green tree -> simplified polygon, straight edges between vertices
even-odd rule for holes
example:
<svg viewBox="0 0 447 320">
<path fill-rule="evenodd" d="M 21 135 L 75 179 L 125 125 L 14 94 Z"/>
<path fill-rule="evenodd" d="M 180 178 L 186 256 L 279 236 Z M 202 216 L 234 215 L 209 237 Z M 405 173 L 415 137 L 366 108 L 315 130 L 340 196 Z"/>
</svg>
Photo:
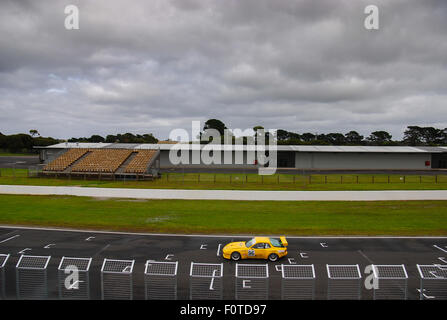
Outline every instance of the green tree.
<svg viewBox="0 0 447 320">
<path fill-rule="evenodd" d="M 349 131 L 349 132 L 345 134 L 345 140 L 347 144 L 356 145 L 361 145 L 363 142 L 364 136 L 360 135 L 357 131 Z"/>
<path fill-rule="evenodd" d="M 33 137 L 36 135 L 40 136 L 39 132 L 37 131 L 39 130 L 34 129 L 30 129 L 32 130 L 29 130 L 30 135 Z"/>
<path fill-rule="evenodd" d="M 210 119 L 205 122 L 203 130 L 212 129 L 213 129 L 217 130 L 220 134 L 222 137 L 224 134 L 224 130 L 227 129 L 224 123 L 221 121 L 217 119 Z"/>
<path fill-rule="evenodd" d="M 384 145 L 389 143 L 392 142 L 392 135 L 385 131 L 373 131 L 367 139 L 371 144 L 376 145 Z"/>
</svg>

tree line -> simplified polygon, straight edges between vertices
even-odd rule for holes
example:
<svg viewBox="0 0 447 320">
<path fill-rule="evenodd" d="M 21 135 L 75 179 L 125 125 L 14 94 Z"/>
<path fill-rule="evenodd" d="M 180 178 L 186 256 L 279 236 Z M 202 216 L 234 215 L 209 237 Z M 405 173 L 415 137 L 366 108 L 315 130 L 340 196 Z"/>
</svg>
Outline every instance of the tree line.
<svg viewBox="0 0 447 320">
<path fill-rule="evenodd" d="M 404 132 L 403 139 L 399 140 L 393 139 L 392 135 L 386 131 L 377 131 L 371 132 L 369 136 L 364 136 L 353 130 L 346 133 L 320 133 L 322 134 L 308 132 L 302 133 L 298 133 L 281 129 L 277 129 L 277 143 L 281 145 L 363 145 L 386 146 L 432 146 L 447 145 L 447 128 L 441 129 L 430 127 L 408 126 Z M 228 128 L 221 120 L 215 119 L 206 120 L 203 130 L 214 129 L 218 131 L 223 135 L 224 130 Z M 256 136 L 258 131 L 265 128 L 259 125 L 252 128 Z"/>
<path fill-rule="evenodd" d="M 111 135 L 107 135 L 105 138 L 99 135 L 93 135 L 89 138 L 84 137 L 78 138 L 72 138 L 68 139 L 68 142 L 81 142 L 104 143 L 156 143 L 160 140 L 154 137 L 152 133 L 140 135 L 140 134 L 125 133 L 123 134 Z"/>
<path fill-rule="evenodd" d="M 350 131 L 344 134 L 340 133 L 317 134 L 307 133 L 300 134 L 283 130 L 277 130 L 277 136 L 278 144 L 303 144 L 326 145 L 364 145 L 387 146 L 438 146 L 447 144 L 447 128 L 441 129 L 430 127 L 408 126 L 404 132 L 402 141 L 393 139 L 391 134 L 386 131 L 375 131 L 366 137 L 360 134 L 356 131 Z"/>
<path fill-rule="evenodd" d="M 67 141 L 70 142 L 87 142 L 126 143 L 157 143 L 158 139 L 151 134 L 143 134 L 143 135 L 128 133 L 113 135 L 107 135 L 105 138 L 99 135 L 93 135 L 90 137 L 71 138 L 67 140 L 58 139 L 51 137 L 42 137 L 36 129 L 31 129 L 28 134 L 22 133 L 9 135 L 5 135 L 0 132 L 0 150 L 15 153 L 23 152 L 28 153 L 34 153 L 35 151 L 34 146 L 48 146 Z"/>
<path fill-rule="evenodd" d="M 392 135 L 386 131 L 374 131 L 368 136 L 361 135 L 356 131 L 350 131 L 346 133 L 323 133 L 319 134 L 310 132 L 298 133 L 281 129 L 277 129 L 277 143 L 281 145 L 366 145 L 389 146 L 434 146 L 447 145 L 447 128 L 442 129 L 431 127 L 408 126 L 404 132 L 403 139 L 399 140 L 393 139 Z M 0 150 L 12 152 L 33 152 L 33 146 L 47 146 L 67 141 L 51 137 L 42 137 L 37 130 L 33 129 L 27 134 L 23 133 L 8 135 L 0 134 Z M 111 143 L 156 143 L 159 141 L 152 133 L 139 135 L 141 134 L 123 133 L 125 134 L 108 135 L 104 137 L 100 135 L 93 135 L 89 137 L 69 138 L 67 142 L 89 142 L 96 143 L 100 142 Z M 215 119 L 209 119 L 204 124 L 203 131 L 210 129 L 215 129 L 223 136 L 224 130 L 228 128 L 221 120 Z M 253 128 L 255 135 L 255 140 L 258 131 L 265 128 L 259 125 Z M 247 137 L 243 137 L 243 142 L 247 141 Z"/>
</svg>

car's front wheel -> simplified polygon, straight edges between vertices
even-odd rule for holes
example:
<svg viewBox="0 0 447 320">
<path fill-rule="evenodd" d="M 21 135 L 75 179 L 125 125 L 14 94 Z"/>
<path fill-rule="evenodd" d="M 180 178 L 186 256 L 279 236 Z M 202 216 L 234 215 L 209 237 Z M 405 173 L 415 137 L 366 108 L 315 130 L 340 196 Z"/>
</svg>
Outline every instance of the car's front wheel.
<svg viewBox="0 0 447 320">
<path fill-rule="evenodd" d="M 237 261 L 241 259 L 241 256 L 239 252 L 234 252 L 231 254 L 231 258 L 233 261 Z"/>
<path fill-rule="evenodd" d="M 278 255 L 273 253 L 268 256 L 269 261 L 270 261 L 274 262 L 278 260 Z"/>
</svg>

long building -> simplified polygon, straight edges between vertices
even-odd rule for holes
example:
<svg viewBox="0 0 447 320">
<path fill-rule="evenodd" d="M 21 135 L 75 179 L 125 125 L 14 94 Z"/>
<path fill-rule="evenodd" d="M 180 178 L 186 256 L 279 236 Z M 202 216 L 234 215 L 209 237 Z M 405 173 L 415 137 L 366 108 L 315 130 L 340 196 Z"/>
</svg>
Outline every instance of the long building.
<svg viewBox="0 0 447 320">
<path fill-rule="evenodd" d="M 380 146 L 331 146 L 309 145 L 277 145 L 277 168 L 292 168 L 308 170 L 426 170 L 447 168 L 447 147 Z M 78 149 L 87 150 L 82 156 L 94 161 L 93 150 L 128 150 L 128 152 L 119 153 L 121 160 L 116 162 L 114 168 L 121 168 L 122 173 L 127 171 L 122 165 L 137 162 L 144 166 L 166 169 L 182 167 L 187 168 L 256 168 L 260 163 L 253 146 L 237 146 L 220 145 L 162 144 L 93 143 L 61 143 L 40 148 L 40 161 L 48 165 L 68 151 Z M 204 149 L 212 149 L 212 158 L 221 160 L 210 163 L 209 159 L 203 157 Z M 154 150 L 146 156 L 151 157 L 145 160 L 142 150 Z M 179 163 L 180 155 L 187 160 Z M 128 160 L 138 155 L 137 159 L 132 161 Z M 78 158 L 74 162 L 79 163 Z M 113 155 L 117 153 L 109 153 Z"/>
</svg>

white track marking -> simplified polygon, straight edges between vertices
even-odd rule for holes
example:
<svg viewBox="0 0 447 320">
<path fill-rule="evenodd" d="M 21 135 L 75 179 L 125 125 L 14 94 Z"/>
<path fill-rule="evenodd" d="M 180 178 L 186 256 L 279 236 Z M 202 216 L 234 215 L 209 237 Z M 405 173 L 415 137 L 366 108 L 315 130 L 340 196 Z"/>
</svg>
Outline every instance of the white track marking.
<svg viewBox="0 0 447 320">
<path fill-rule="evenodd" d="M 437 259 L 441 261 L 445 264 L 447 264 L 446 258 L 444 257 L 440 257 Z"/>
<path fill-rule="evenodd" d="M 64 195 L 94 197 L 120 198 L 139 199 L 167 199 L 212 200 L 244 200 L 251 201 L 255 200 L 264 201 L 370 201 L 403 200 L 447 200 L 447 190 L 400 190 L 348 191 L 270 191 L 248 190 L 193 190 L 171 189 L 147 189 L 113 188 L 77 187 L 53 186 L 6 185 L 0 185 L 0 194 L 50 195 Z"/>
<path fill-rule="evenodd" d="M 96 237 L 93 236 L 91 236 L 87 238 L 86 237 L 85 241 L 90 241 Z"/>
<path fill-rule="evenodd" d="M 43 247 L 46 249 L 49 249 L 56 244 L 49 244 Z"/>
<path fill-rule="evenodd" d="M 323 242 L 319 244 L 322 246 L 320 247 L 326 248 L 329 246 L 324 242 Z"/>
<path fill-rule="evenodd" d="M 26 248 L 18 252 L 18 254 L 23 254 L 27 251 L 31 251 L 33 249 L 29 248 Z"/>
<path fill-rule="evenodd" d="M 201 250 L 206 250 L 207 248 L 207 244 L 202 244 L 200 247 Z"/>
<path fill-rule="evenodd" d="M 171 261 L 172 259 L 170 258 L 174 256 L 174 254 L 167 254 L 165 258 L 165 260 L 167 260 Z"/>
<path fill-rule="evenodd" d="M 109 231 L 97 230 L 94 231 L 88 230 L 65 228 L 52 228 L 36 227 L 16 226 L 0 225 L 0 228 L 5 229 L 35 230 L 46 231 L 66 232 L 89 233 L 105 234 L 126 235 L 156 236 L 163 237 L 187 237 L 210 238 L 252 238 L 252 235 L 231 235 L 217 234 L 213 235 L 209 234 L 208 235 L 198 234 L 186 234 L 152 233 L 130 232 Z M 287 238 L 294 239 L 443 239 L 447 239 L 445 236 L 287 236 Z M 265 236 L 278 237 L 278 235 L 272 235 L 274 234 Z"/>
<path fill-rule="evenodd" d="M 1 241 L 0 242 L 1 243 L 3 243 L 18 237 L 21 235 L 16 235 L 14 236 L 13 236 L 9 238 L 5 239 Z"/>
<path fill-rule="evenodd" d="M 106 250 L 110 247 L 110 244 L 107 244 L 107 245 L 103 247 L 103 248 L 96 253 L 95 254 L 93 257 L 95 257 L 99 255 L 101 253 Z"/>
<path fill-rule="evenodd" d="M 288 258 L 289 265 L 290 264 L 296 264 L 296 262 L 294 258 Z"/>
<path fill-rule="evenodd" d="M 308 258 L 307 253 L 303 252 L 302 252 L 298 254 L 302 257 L 301 258 L 305 259 Z"/>
<path fill-rule="evenodd" d="M 436 245 L 433 245 L 433 247 L 434 247 L 446 253 L 447 253 L 447 250 L 444 249 Z"/>
<path fill-rule="evenodd" d="M 220 256 L 220 252 L 221 244 L 219 243 L 217 251 L 217 256 Z"/>
<path fill-rule="evenodd" d="M 209 290 L 213 291 L 214 289 L 213 287 L 215 275 L 217 271 L 218 272 L 219 271 L 215 269 L 214 271 L 213 269 L 212 279 L 210 285 Z"/>
<path fill-rule="evenodd" d="M 373 264 L 373 261 L 368 257 L 360 250 L 357 251 L 367 260 L 372 264 Z"/>
</svg>

